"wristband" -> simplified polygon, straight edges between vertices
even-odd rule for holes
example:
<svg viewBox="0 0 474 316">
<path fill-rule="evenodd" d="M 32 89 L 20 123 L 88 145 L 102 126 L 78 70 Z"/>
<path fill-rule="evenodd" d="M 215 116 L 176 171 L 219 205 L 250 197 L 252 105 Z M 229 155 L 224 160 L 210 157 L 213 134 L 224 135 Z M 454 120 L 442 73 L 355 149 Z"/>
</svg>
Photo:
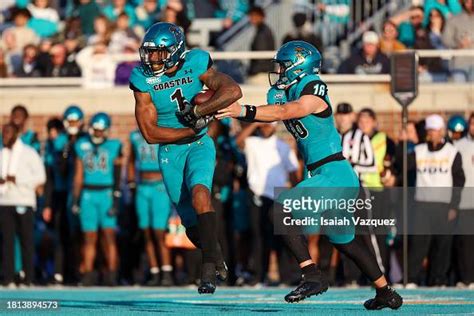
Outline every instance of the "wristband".
<svg viewBox="0 0 474 316">
<path fill-rule="evenodd" d="M 113 193 L 114 198 L 120 198 L 122 195 L 121 191 L 117 190 L 116 189 Z"/>
<path fill-rule="evenodd" d="M 256 116 L 257 111 L 257 107 L 253 105 L 244 105 L 244 106 L 246 110 L 245 116 L 244 116 L 240 118 L 239 119 L 246 122 L 253 122 Z"/>
<path fill-rule="evenodd" d="M 239 114 L 239 118 L 241 118 L 245 116 L 246 108 L 243 104 L 241 107 L 241 112 Z"/>
</svg>

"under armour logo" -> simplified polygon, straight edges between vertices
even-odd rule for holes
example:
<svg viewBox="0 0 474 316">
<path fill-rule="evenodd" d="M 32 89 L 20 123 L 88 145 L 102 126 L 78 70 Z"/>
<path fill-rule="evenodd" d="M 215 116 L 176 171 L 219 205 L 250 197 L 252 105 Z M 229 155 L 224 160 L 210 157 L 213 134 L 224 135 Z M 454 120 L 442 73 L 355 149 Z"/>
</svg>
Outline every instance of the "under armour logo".
<svg viewBox="0 0 474 316">
<path fill-rule="evenodd" d="M 192 73 L 192 69 L 185 69 L 184 72 L 185 75 Z"/>
<path fill-rule="evenodd" d="M 162 158 L 161 161 L 161 163 L 166 163 L 167 165 L 168 161 L 168 158 Z"/>
</svg>

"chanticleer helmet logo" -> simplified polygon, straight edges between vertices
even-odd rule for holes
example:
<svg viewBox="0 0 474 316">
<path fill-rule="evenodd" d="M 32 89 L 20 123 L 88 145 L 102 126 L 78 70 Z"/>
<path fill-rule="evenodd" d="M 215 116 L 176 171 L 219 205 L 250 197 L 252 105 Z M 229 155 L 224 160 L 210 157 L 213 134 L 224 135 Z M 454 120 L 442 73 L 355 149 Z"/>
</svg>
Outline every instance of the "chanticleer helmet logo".
<svg viewBox="0 0 474 316">
<path fill-rule="evenodd" d="M 311 55 L 311 52 L 304 48 L 297 46 L 299 47 L 295 47 L 295 55 L 297 59 L 297 61 L 304 60 L 307 56 Z"/>
</svg>

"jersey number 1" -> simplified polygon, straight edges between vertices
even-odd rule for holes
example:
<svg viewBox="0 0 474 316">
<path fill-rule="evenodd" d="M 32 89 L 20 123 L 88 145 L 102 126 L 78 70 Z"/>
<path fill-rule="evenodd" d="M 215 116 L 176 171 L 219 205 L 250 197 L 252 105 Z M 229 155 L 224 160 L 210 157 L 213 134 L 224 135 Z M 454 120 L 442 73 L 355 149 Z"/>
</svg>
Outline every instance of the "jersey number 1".
<svg viewBox="0 0 474 316">
<path fill-rule="evenodd" d="M 179 88 L 175 90 L 175 91 L 170 97 L 172 102 L 177 102 L 178 110 L 181 111 L 184 109 L 184 99 L 181 88 Z"/>
</svg>

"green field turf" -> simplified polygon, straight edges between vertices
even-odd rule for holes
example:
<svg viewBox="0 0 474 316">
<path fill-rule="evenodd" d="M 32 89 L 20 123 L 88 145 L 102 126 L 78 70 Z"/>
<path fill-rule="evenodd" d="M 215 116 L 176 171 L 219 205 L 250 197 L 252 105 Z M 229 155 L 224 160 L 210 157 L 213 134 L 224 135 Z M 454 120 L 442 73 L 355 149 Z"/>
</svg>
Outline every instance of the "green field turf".
<svg viewBox="0 0 474 316">
<path fill-rule="evenodd" d="M 44 288 L 40 287 L 28 289 L 0 290 L 0 315 L 84 315 L 173 315 L 177 316 L 200 315 L 313 315 L 383 315 L 392 314 L 401 315 L 474 315 L 474 291 L 470 290 L 429 288 L 431 289 L 398 290 L 404 297 L 405 303 L 400 310 L 394 312 L 387 310 L 380 312 L 366 312 L 362 305 L 365 300 L 373 296 L 374 292 L 371 288 L 349 289 L 332 288 L 321 296 L 314 297 L 299 303 L 289 304 L 283 301 L 283 297 L 290 290 L 286 288 L 228 288 L 220 287 L 214 295 L 199 295 L 195 288 L 145 288 L 133 287 L 105 288 Z M 38 311 L 22 311 L 18 310 L 12 311 L 7 309 L 7 300 L 57 300 L 60 306 L 59 310 Z"/>
</svg>

